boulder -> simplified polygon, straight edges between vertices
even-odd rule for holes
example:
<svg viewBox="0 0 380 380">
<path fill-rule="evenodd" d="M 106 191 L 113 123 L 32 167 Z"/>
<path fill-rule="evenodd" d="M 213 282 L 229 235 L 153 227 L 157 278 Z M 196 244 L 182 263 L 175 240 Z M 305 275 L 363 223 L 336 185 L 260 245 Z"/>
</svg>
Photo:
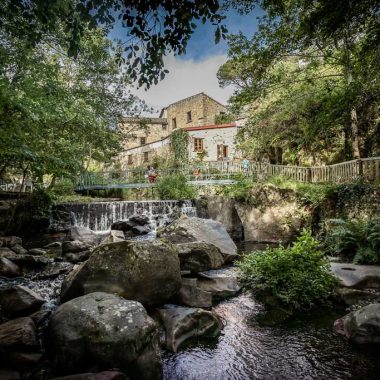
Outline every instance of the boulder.
<svg viewBox="0 0 380 380">
<path fill-rule="evenodd" d="M 225 298 L 233 296 L 238 293 L 242 289 L 238 282 L 236 271 L 233 267 L 225 270 L 211 270 L 206 272 L 198 273 L 199 277 L 197 280 L 197 287 L 203 291 L 210 292 L 212 295 L 213 301 L 217 301 Z"/>
<path fill-rule="evenodd" d="M 104 372 L 94 373 L 85 373 L 66 376 L 60 377 L 55 377 L 51 380 L 128 380 L 128 378 L 124 373 L 117 371 L 102 371 Z"/>
<path fill-rule="evenodd" d="M 32 319 L 27 317 L 22 317 L 0 324 L 0 347 L 7 349 L 16 347 L 17 348 L 29 348 L 37 346 L 36 331 L 35 325 Z"/>
<path fill-rule="evenodd" d="M 28 251 L 20 245 L 18 244 L 16 244 L 11 247 L 11 250 L 17 254 L 24 255 L 28 253 Z"/>
<path fill-rule="evenodd" d="M 54 242 L 48 244 L 43 247 L 48 249 L 52 248 L 60 248 L 62 246 L 62 242 L 58 241 Z"/>
<path fill-rule="evenodd" d="M 69 273 L 73 268 L 73 264 L 66 262 L 52 262 L 34 277 L 37 279 L 43 279 L 54 278 L 60 275 L 61 274 Z"/>
<path fill-rule="evenodd" d="M 376 302 L 380 302 L 380 292 L 377 292 L 372 289 L 362 290 L 358 289 L 348 288 L 341 287 L 336 290 L 337 300 L 348 306 L 357 305 L 362 305 Z"/>
<path fill-rule="evenodd" d="M 20 267 L 11 261 L 6 258 L 2 257 L 0 257 L 0 276 L 11 277 L 16 277 L 21 276 L 21 272 Z"/>
<path fill-rule="evenodd" d="M 189 270 L 195 272 L 199 272 L 206 271 L 210 269 L 218 269 L 223 265 L 224 261 L 219 249 L 214 245 L 202 242 L 191 242 L 189 243 L 183 243 L 177 245 L 179 254 L 180 265 L 182 270 Z"/>
<path fill-rule="evenodd" d="M 29 252 L 26 252 L 30 255 L 38 256 L 42 256 L 46 254 L 46 250 L 39 248 L 33 248 L 27 251 Z"/>
<path fill-rule="evenodd" d="M 76 263 L 82 262 L 88 260 L 92 253 L 93 252 L 89 250 L 85 250 L 87 251 L 84 251 L 76 253 L 66 253 L 64 256 L 65 259 L 70 262 L 75 264 Z"/>
<path fill-rule="evenodd" d="M 174 352 L 177 352 L 178 348 L 186 341 L 192 338 L 199 337 L 216 337 L 220 332 L 223 326 L 223 325 L 220 319 L 215 313 L 198 308 L 191 308 L 172 305 L 166 305 L 165 307 L 158 310 L 159 317 L 164 329 L 164 344 L 166 348 Z"/>
<path fill-rule="evenodd" d="M 160 357 L 158 346 L 157 327 L 154 321 L 149 317 L 144 308 L 139 302 L 126 300 L 118 296 L 106 293 L 96 292 L 72 300 L 61 305 L 52 316 L 47 333 L 47 337 L 54 366 L 58 373 L 68 374 L 95 368 L 99 370 L 111 368 L 117 368 L 127 371 L 134 379 L 158 379 L 162 377 Z"/>
<path fill-rule="evenodd" d="M 106 233 L 102 234 L 101 233 L 97 233 L 88 228 L 84 227 L 76 226 L 74 226 L 70 228 L 69 232 L 69 236 L 70 240 L 74 241 L 78 240 L 84 242 L 91 243 L 95 245 L 99 244 L 103 239 L 106 235 Z"/>
<path fill-rule="evenodd" d="M 120 231 L 127 232 L 125 231 L 130 231 L 136 224 L 127 220 L 121 220 L 123 221 L 118 221 L 113 223 L 111 226 L 111 230 Z"/>
<path fill-rule="evenodd" d="M 336 332 L 345 336 L 356 343 L 361 344 L 375 343 L 380 344 L 380 303 L 375 303 L 366 306 L 356 311 L 354 311 L 335 321 L 334 325 Z"/>
<path fill-rule="evenodd" d="M 132 223 L 134 223 L 138 225 L 143 226 L 149 224 L 149 217 L 145 215 L 132 215 L 128 220 Z"/>
<path fill-rule="evenodd" d="M 212 306 L 212 292 L 205 291 L 198 287 L 198 279 L 194 278 L 182 278 L 182 285 L 176 297 L 176 300 L 179 304 L 194 307 L 208 308 Z"/>
<path fill-rule="evenodd" d="M 72 240 L 74 241 L 64 241 L 62 244 L 62 252 L 63 254 L 70 253 L 76 253 L 84 251 L 91 249 L 94 245 L 90 242 L 77 240 Z"/>
<path fill-rule="evenodd" d="M 127 299 L 136 300 L 147 306 L 154 306 L 161 305 L 166 302 L 177 293 L 181 285 L 180 268 L 177 248 L 170 243 L 159 239 L 154 241 L 126 241 L 102 245 L 96 248 L 89 259 L 74 274 L 67 277 L 62 286 L 61 298 L 63 302 L 81 295 L 98 291 L 118 294 Z"/>
<path fill-rule="evenodd" d="M 134 235 L 145 235 L 149 233 L 151 231 L 149 227 L 147 226 L 142 226 L 138 225 L 133 227 L 132 228 L 131 230 Z"/>
<path fill-rule="evenodd" d="M 126 220 L 118 221 L 112 224 L 111 226 L 111 230 L 115 230 L 122 231 L 128 235 L 142 235 L 146 234 L 150 232 L 150 227 L 146 224 L 150 221 L 147 217 L 141 216 L 136 216 Z"/>
<path fill-rule="evenodd" d="M 19 285 L 10 288 L 4 289 L 0 291 L 0 305 L 5 314 L 11 317 L 15 317 L 26 316 L 40 309 L 41 305 L 46 302 L 41 296 L 32 290 L 26 287 Z"/>
<path fill-rule="evenodd" d="M 20 237 L 14 236 L 4 236 L 0 237 L 0 247 L 11 247 L 17 244 L 21 246 L 22 246 L 22 240 Z"/>
<path fill-rule="evenodd" d="M 106 244 L 123 241 L 125 240 L 124 232 L 120 230 L 111 230 L 109 235 L 106 237 L 104 239 L 101 243 L 102 244 Z"/>
<path fill-rule="evenodd" d="M 9 248 L 7 247 L 0 247 L 0 255 L 1 257 L 5 257 L 11 255 L 11 256 L 15 254 L 16 253 Z"/>
<path fill-rule="evenodd" d="M 344 263 L 335 263 L 330 263 L 333 274 L 337 277 L 340 282 L 342 286 L 350 288 L 360 289 L 371 288 L 376 289 L 380 289 L 380 266 L 366 265 L 359 265 Z"/>
<path fill-rule="evenodd" d="M 24 267 L 34 269 L 39 269 L 44 267 L 49 264 L 52 260 L 48 258 L 40 256 L 35 256 L 27 254 L 17 254 L 13 252 L 12 253 L 12 254 L 7 255 L 9 254 L 3 256 L 17 265 L 23 268 Z"/>
<path fill-rule="evenodd" d="M 184 216 L 167 226 L 162 228 L 157 231 L 157 236 L 165 238 L 176 244 L 195 242 L 204 242 L 216 246 L 220 251 L 225 261 L 228 262 L 232 261 L 238 257 L 237 248 L 235 244 L 228 234 L 225 228 L 219 222 L 209 219 L 204 219 L 193 217 L 188 217 Z"/>
<path fill-rule="evenodd" d="M 49 310 L 40 310 L 28 316 L 34 321 L 36 327 L 38 327 L 42 325 L 50 316 L 51 315 L 51 311 Z"/>
</svg>

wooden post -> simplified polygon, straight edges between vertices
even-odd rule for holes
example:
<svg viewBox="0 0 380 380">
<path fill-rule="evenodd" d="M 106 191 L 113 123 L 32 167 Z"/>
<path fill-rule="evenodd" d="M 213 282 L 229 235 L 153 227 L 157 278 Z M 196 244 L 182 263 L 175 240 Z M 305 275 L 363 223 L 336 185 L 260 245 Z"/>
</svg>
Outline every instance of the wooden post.
<svg viewBox="0 0 380 380">
<path fill-rule="evenodd" d="M 357 160 L 358 168 L 358 174 L 360 179 L 363 179 L 363 161 L 359 159 Z"/>
</svg>

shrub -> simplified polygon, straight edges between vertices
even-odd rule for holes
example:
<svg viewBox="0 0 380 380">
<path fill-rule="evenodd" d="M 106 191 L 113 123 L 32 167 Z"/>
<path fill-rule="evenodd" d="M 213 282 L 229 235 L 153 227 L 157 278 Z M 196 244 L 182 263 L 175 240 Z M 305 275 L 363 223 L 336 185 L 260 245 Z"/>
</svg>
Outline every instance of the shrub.
<svg viewBox="0 0 380 380">
<path fill-rule="evenodd" d="M 328 230 L 326 239 L 327 247 L 331 253 L 344 256 L 356 264 L 376 264 L 380 263 L 380 224 L 379 220 L 354 220 L 346 221 L 342 219 L 333 219 L 329 221 L 333 227 Z"/>
<path fill-rule="evenodd" d="M 336 281 L 330 272 L 328 261 L 324 258 L 323 254 L 319 248 L 319 244 L 311 235 L 309 231 L 304 230 L 295 243 L 291 247 L 268 248 L 264 251 L 256 251 L 244 256 L 243 260 L 238 264 L 240 280 L 245 288 L 253 292 L 259 301 L 270 307 L 282 307 L 287 309 L 291 312 L 296 310 L 307 309 L 315 305 L 324 303 L 333 291 Z"/>
<path fill-rule="evenodd" d="M 181 174 L 173 174 L 160 178 L 157 182 L 157 189 L 160 199 L 173 199 L 178 200 L 191 199 L 196 197 L 196 191 L 194 187 L 187 184 L 187 180 L 185 176 Z"/>
</svg>

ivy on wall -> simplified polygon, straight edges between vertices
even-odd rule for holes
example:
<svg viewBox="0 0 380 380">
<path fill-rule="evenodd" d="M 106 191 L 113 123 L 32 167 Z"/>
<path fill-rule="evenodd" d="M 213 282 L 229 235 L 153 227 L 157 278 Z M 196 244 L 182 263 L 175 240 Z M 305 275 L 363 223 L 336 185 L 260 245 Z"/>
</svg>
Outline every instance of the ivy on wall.
<svg viewBox="0 0 380 380">
<path fill-rule="evenodd" d="M 174 158 L 177 162 L 186 163 L 188 162 L 189 158 L 188 149 L 188 145 L 189 137 L 188 132 L 182 129 L 180 129 L 173 132 L 170 137 L 172 149 L 174 154 Z"/>
</svg>

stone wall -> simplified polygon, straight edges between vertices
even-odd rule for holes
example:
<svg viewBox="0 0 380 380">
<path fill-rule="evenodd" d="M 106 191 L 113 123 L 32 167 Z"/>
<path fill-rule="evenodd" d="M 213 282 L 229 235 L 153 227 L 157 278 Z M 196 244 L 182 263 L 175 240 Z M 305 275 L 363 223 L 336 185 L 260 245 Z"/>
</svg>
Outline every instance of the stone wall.
<svg viewBox="0 0 380 380">
<path fill-rule="evenodd" d="M 147 144 L 158 141 L 163 139 L 169 135 L 167 122 L 166 119 L 160 118 L 143 119 L 131 118 L 124 118 L 122 123 L 118 126 L 120 130 L 128 135 L 128 137 L 124 139 L 123 143 L 124 149 L 128 149 L 137 147 L 142 145 L 141 142 L 141 137 L 145 137 L 145 144 Z"/>
<path fill-rule="evenodd" d="M 357 189 L 354 185 L 342 186 L 338 191 L 321 202 L 319 206 L 313 207 L 304 203 L 302 194 L 288 189 L 283 189 L 270 185 L 258 186 L 252 189 L 249 203 L 219 196 L 207 196 L 197 202 L 198 213 L 201 217 L 214 219 L 222 223 L 235 240 L 241 240 L 263 242 L 292 242 L 303 228 L 312 228 L 313 234 L 322 237 L 329 219 L 334 218 L 352 219 L 373 218 L 380 217 L 380 189 L 375 186 L 361 185 L 363 189 Z"/>
<path fill-rule="evenodd" d="M 176 128 L 183 128 L 206 125 L 214 123 L 214 117 L 221 112 L 226 112 L 226 107 L 203 93 L 201 93 L 171 104 L 166 108 L 169 131 L 171 132 L 175 129 L 173 125 L 173 118 L 176 118 Z M 190 110 L 191 114 L 191 121 L 188 121 L 187 114 Z"/>
<path fill-rule="evenodd" d="M 235 139 L 237 132 L 237 127 L 233 126 L 223 127 L 208 129 L 208 128 L 196 130 L 190 130 L 189 133 L 190 140 L 189 149 L 189 159 L 196 159 L 198 153 L 194 151 L 194 139 L 197 138 L 203 139 L 203 147 L 208 156 L 205 157 L 205 161 L 215 161 L 218 159 L 217 146 L 219 145 L 223 145 L 227 146 L 228 154 L 226 158 L 231 159 L 235 158 L 236 154 L 235 143 Z"/>
</svg>

